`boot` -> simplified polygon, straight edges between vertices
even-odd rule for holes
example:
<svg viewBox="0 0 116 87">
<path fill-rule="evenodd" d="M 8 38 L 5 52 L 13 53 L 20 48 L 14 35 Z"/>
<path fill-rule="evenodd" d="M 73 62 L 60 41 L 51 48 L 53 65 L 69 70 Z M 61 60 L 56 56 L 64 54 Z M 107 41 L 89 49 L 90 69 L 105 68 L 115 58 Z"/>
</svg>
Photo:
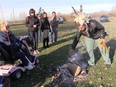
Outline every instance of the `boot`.
<svg viewBox="0 0 116 87">
<path fill-rule="evenodd" d="M 45 45 L 45 43 L 46 39 L 44 37 L 43 40 L 43 48 L 47 47 Z"/>
<path fill-rule="evenodd" d="M 49 37 L 46 38 L 47 43 L 47 47 L 49 47 Z"/>
</svg>

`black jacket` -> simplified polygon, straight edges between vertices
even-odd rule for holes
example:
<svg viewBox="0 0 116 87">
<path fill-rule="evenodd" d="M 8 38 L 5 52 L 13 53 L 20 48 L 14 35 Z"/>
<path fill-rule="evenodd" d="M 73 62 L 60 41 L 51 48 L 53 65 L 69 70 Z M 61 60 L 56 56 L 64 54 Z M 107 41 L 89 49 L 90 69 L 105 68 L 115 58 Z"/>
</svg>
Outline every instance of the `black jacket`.
<svg viewBox="0 0 116 87">
<path fill-rule="evenodd" d="M 58 28 L 59 20 L 58 22 L 57 17 L 54 17 L 52 21 L 51 20 L 50 24 L 52 27 L 52 29 L 57 29 Z"/>
<path fill-rule="evenodd" d="M 79 41 L 79 40 L 82 35 L 93 39 L 105 38 L 106 34 L 106 33 L 103 26 L 98 22 L 95 20 L 89 20 L 89 24 L 88 22 L 87 25 L 86 30 L 82 30 L 78 31 L 77 36 L 77 41 Z"/>
<path fill-rule="evenodd" d="M 41 28 L 42 32 L 47 29 L 51 30 L 50 29 L 50 24 L 48 20 L 48 18 L 43 18 L 42 20 L 42 24 Z"/>
<path fill-rule="evenodd" d="M 39 20 L 36 16 L 28 16 L 28 18 L 27 16 L 25 21 L 26 23 L 27 28 L 28 26 L 28 31 L 31 32 L 32 31 L 36 31 L 34 32 L 38 31 L 38 26 L 40 25 Z M 33 25 L 37 25 L 36 29 L 35 27 L 34 29 Z"/>
</svg>

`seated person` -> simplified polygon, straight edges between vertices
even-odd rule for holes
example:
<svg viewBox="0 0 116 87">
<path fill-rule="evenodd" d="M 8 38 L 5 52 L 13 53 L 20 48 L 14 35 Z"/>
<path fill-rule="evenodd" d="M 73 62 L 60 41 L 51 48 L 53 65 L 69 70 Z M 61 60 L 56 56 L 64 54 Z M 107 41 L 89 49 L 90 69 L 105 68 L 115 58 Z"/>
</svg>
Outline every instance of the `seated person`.
<svg viewBox="0 0 116 87">
<path fill-rule="evenodd" d="M 6 22 L 2 20 L 0 20 L 0 42 L 2 46 L 8 53 L 10 60 L 12 59 L 17 60 L 15 59 L 20 59 L 25 67 L 26 68 L 30 70 L 33 69 L 33 66 L 27 58 L 26 60 L 26 57 L 30 59 L 32 59 L 33 56 L 31 55 L 30 54 L 25 45 L 17 39 L 14 35 L 9 29 L 7 22 Z"/>
</svg>

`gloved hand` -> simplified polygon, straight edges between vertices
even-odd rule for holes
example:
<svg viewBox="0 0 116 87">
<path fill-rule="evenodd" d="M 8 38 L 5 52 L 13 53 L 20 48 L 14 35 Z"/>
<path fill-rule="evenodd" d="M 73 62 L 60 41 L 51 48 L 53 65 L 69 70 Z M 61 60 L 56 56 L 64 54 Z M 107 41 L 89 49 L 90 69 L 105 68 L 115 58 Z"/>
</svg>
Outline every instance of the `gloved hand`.
<svg viewBox="0 0 116 87">
<path fill-rule="evenodd" d="M 107 47 L 105 39 L 100 39 L 99 41 L 100 43 L 104 49 L 104 50 L 106 54 L 106 52 Z"/>
</svg>

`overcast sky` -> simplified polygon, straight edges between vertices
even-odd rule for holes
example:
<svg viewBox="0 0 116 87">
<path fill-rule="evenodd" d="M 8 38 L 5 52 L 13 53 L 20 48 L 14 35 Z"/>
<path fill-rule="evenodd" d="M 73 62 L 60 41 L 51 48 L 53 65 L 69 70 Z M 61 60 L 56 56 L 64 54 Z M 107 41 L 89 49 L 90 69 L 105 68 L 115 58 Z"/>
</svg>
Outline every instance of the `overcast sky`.
<svg viewBox="0 0 116 87">
<path fill-rule="evenodd" d="M 28 15 L 28 12 L 30 8 L 34 8 L 37 12 L 38 11 L 40 6 L 41 7 L 47 12 L 51 12 L 50 13 L 53 11 L 54 11 L 62 13 L 68 13 L 72 12 L 72 10 L 71 6 L 73 6 L 78 10 L 80 5 L 83 5 L 83 8 L 85 13 L 89 13 L 99 11 L 108 11 L 112 9 L 112 7 L 116 5 L 116 0 L 0 0 L 0 20 L 3 17 L 6 19 L 8 19 L 6 20 L 10 19 L 11 15 L 13 12 L 14 9 L 15 16 L 18 17 L 19 17 L 19 13 L 23 11 L 25 11 Z M 3 14 L 3 15 L 2 17 L 2 12 Z"/>
</svg>

